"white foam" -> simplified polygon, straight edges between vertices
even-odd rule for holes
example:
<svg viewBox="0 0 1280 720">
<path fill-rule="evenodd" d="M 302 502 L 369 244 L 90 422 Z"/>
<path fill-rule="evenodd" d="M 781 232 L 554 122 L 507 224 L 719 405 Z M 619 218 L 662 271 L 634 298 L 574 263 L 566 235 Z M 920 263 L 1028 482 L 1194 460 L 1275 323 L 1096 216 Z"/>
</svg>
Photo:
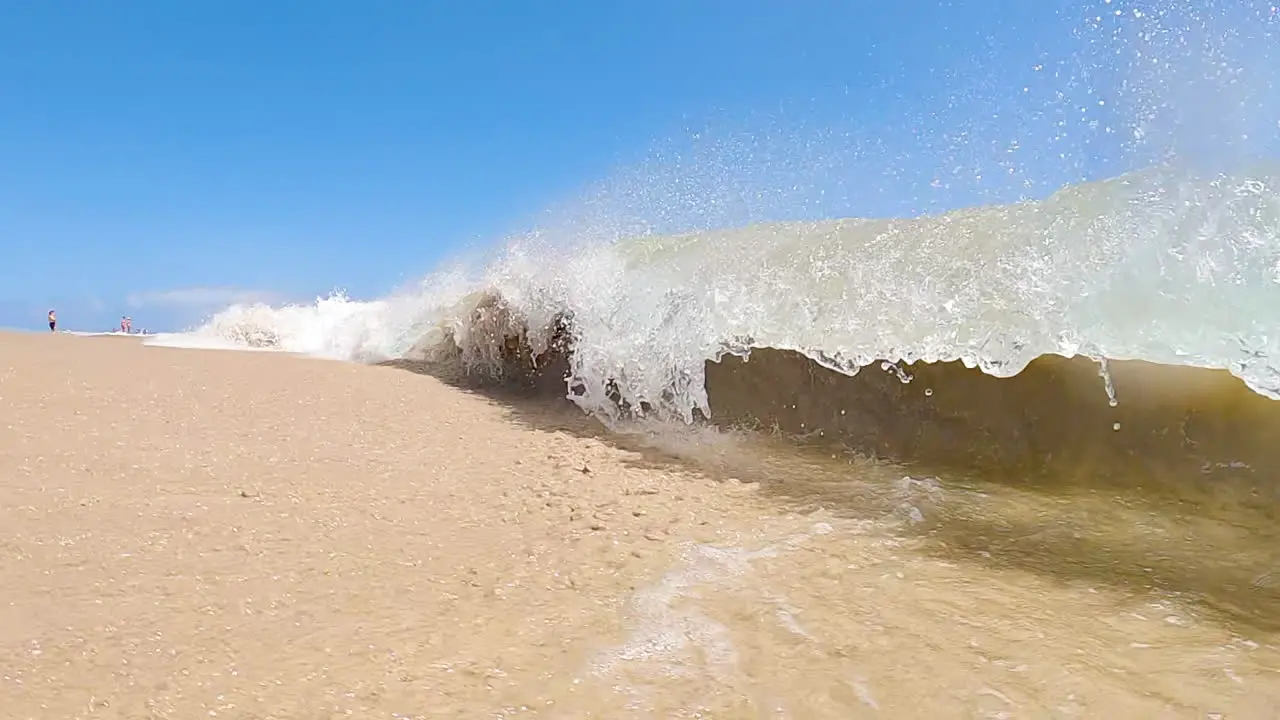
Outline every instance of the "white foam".
<svg viewBox="0 0 1280 720">
<path fill-rule="evenodd" d="M 739 548 L 719 548 L 703 545 L 689 545 L 683 555 L 681 566 L 668 573 L 653 587 L 637 592 L 631 603 L 631 614 L 635 627 L 622 646 L 607 650 L 593 664 L 591 670 L 595 675 L 613 675 L 624 665 L 636 665 L 660 675 L 679 675 L 688 673 L 689 649 L 696 646 L 707 663 L 706 670 L 719 679 L 725 677 L 736 667 L 737 655 L 727 628 L 697 609 L 677 603 L 699 587 L 718 585 L 747 572 L 753 559 L 777 554 L 773 549 L 752 552 Z"/>
<path fill-rule="evenodd" d="M 272 347 L 257 347 L 214 336 L 194 333 L 158 333 L 149 336 L 143 341 L 144 345 L 160 347 L 167 347 L 191 349 L 260 352 L 280 352 L 280 348 Z"/>
<path fill-rule="evenodd" d="M 601 186 L 565 217 L 509 241 L 492 263 L 428 277 L 416 288 L 364 303 L 337 294 L 304 306 L 232 306 L 192 333 L 244 344 L 353 360 L 392 358 L 437 341 L 455 344 L 464 363 L 492 370 L 508 338 L 524 326 L 533 352 L 546 348 L 557 319 L 566 319 L 574 350 L 570 362 L 576 403 L 605 416 L 616 412 L 615 396 L 683 419 L 710 413 L 703 382 L 704 362 L 762 347 L 797 351 L 832 369 L 850 374 L 877 361 L 960 361 L 995 376 L 1011 377 L 1040 355 L 1084 356 L 1227 369 L 1261 394 L 1280 399 L 1280 180 L 1277 164 L 1247 166 L 1280 141 L 1276 96 L 1270 91 L 1276 17 L 1233 11 L 1226 2 L 1202 7 L 1169 2 L 1152 12 L 1093 16 L 1080 30 L 1081 47 L 1048 74 L 1022 109 L 1045 136 L 1018 135 L 993 144 L 1045 165 L 1054 179 L 1071 171 L 1068 150 L 1107 165 L 1145 169 L 1098 182 L 1074 184 L 1035 201 L 974 207 L 917 219 L 859 219 L 753 224 L 756 220 L 798 216 L 794 175 L 776 155 L 752 162 L 750 148 L 733 147 L 706 166 L 661 165 Z M 958 127 L 939 129 L 952 145 L 919 144 L 923 166 L 952 165 L 951 172 L 970 172 L 966 159 L 982 154 L 971 117 Z M 1199 172 L 1177 162 L 1180 137 L 1219 143 L 1223 152 L 1197 152 L 1232 170 Z M 1035 170 L 1006 157 L 972 169 L 979 187 L 984 172 Z M 1092 107 L 1107 107 L 1104 125 L 1070 99 L 1105 91 L 1117 97 L 1090 97 Z M 904 179 L 881 167 L 862 182 L 895 185 Z M 484 296 L 501 298 L 501 313 L 476 312 Z M 1235 101 L 1221 115 L 1202 112 L 1214 99 Z M 772 176 L 777 188 L 738 180 Z M 1090 139 L 1073 148 L 1075 130 Z M 802 162 L 824 154 L 809 147 Z M 1115 156 L 1097 157 L 1114 144 Z"/>
<path fill-rule="evenodd" d="M 811 533 L 797 533 L 757 550 L 735 547 L 719 547 L 691 543 L 685 546 L 679 565 L 667 573 L 654 585 L 636 592 L 630 603 L 629 614 L 632 630 L 623 644 L 602 651 L 589 669 L 596 676 L 611 676 L 628 666 L 658 676 L 684 675 L 696 671 L 689 662 L 700 656 L 706 665 L 699 669 L 722 681 L 737 670 L 737 653 L 727 628 L 699 610 L 695 604 L 682 601 L 702 597 L 705 592 L 731 591 L 733 582 L 751 572 L 753 562 L 804 546 L 814 538 Z M 761 600 L 774 606 L 776 616 L 781 627 L 802 638 L 811 638 L 796 617 L 798 611 L 781 595 L 764 588 L 760 593 Z M 817 523 L 812 530 L 820 535 L 836 531 L 829 523 Z"/>
<path fill-rule="evenodd" d="M 353 301 L 340 293 L 303 306 L 233 305 L 190 334 L 152 338 L 150 344 L 232 343 L 357 361 L 398 357 L 413 347 L 440 342 L 456 345 L 471 366 L 497 365 L 506 338 L 525 326 L 534 352 L 545 349 L 556 318 L 570 318 L 573 381 L 586 392 L 574 399 L 592 412 L 611 413 L 610 382 L 635 406 L 641 399 L 687 419 L 694 408 L 709 414 L 703 381 L 704 361 L 760 347 L 796 350 L 835 370 L 851 373 L 877 360 L 959 360 L 996 376 L 1013 376 L 1040 354 L 1073 354 L 1228 369 L 1263 394 L 1280 398 L 1280 318 L 1270 308 L 1280 307 L 1280 283 L 1271 273 L 1280 255 L 1280 173 L 1202 180 L 1165 169 L 1064 190 L 1045 201 L 956 212 L 941 217 L 904 221 L 854 220 L 762 226 L 729 231 L 565 249 L 515 241 L 498 261 L 468 275 L 429 278 L 418 288 L 372 302 Z M 477 313 L 485 296 L 500 296 L 504 313 Z"/>
</svg>

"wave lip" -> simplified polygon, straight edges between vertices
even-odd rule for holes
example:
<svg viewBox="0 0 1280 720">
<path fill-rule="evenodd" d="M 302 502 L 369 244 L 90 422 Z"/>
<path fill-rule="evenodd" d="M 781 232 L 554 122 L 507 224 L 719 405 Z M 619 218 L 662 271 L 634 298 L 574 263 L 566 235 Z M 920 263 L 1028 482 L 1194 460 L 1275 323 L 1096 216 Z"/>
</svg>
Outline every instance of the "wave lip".
<svg viewBox="0 0 1280 720">
<path fill-rule="evenodd" d="M 1165 166 L 1102 181 L 1070 186 L 1043 200 L 964 209 L 925 218 L 777 223 L 678 236 L 649 236 L 563 249 L 533 236 L 513 240 L 498 260 L 477 272 L 432 276 L 414 290 L 365 303 L 336 294 L 307 306 L 231 306 L 186 335 L 224 340 L 235 346 L 269 348 L 361 361 L 412 358 L 451 358 L 470 372 L 508 373 L 514 358 L 529 365 L 545 362 L 558 343 L 565 347 L 566 392 L 588 411 L 616 417 L 619 404 L 685 419 L 709 413 L 703 363 L 761 348 L 797 352 L 828 368 L 850 375 L 873 363 L 958 362 L 998 377 L 1014 376 L 1040 355 L 1083 356 L 1226 369 L 1266 397 L 1280 397 L 1280 173 L 1270 166 L 1242 174 L 1200 177 Z"/>
</svg>

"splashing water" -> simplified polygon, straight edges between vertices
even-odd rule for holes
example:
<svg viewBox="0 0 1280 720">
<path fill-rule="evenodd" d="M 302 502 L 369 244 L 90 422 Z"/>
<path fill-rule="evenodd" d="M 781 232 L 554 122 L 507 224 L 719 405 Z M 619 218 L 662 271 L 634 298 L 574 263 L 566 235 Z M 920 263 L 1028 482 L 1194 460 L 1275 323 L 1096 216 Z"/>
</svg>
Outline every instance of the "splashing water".
<svg viewBox="0 0 1280 720">
<path fill-rule="evenodd" d="M 825 132 L 820 143 L 792 142 L 790 153 L 747 133 L 718 142 L 699 135 L 688 150 L 663 154 L 629 174 L 619 174 L 533 232 L 511 239 L 496 261 L 482 268 L 439 273 L 415 289 L 366 303 L 335 295 L 305 306 L 232 306 L 189 333 L 153 339 L 154 344 L 225 342 L 362 361 L 410 357 L 450 357 L 472 371 L 505 372 L 512 356 L 543 360 L 568 345 L 566 392 L 585 409 L 612 419 L 622 405 L 688 420 L 709 410 L 704 383 L 704 362 L 762 347 L 795 351 L 847 375 L 875 362 L 958 361 L 999 377 L 1013 376 L 1042 354 L 1085 355 L 1100 361 L 1126 359 L 1228 370 L 1269 398 L 1280 393 L 1280 165 L 1266 161 L 1280 144 L 1279 104 L 1270 79 L 1278 15 L 1267 3 L 1245 7 L 1105 0 L 1066 17 L 1074 53 L 1032 65 L 1025 85 L 995 86 L 956 76 L 933 129 L 895 138 Z M 901 219 L 806 220 L 841 209 L 837 187 L 848 197 L 889 184 L 916 193 L 912 206 L 931 208 L 942 195 L 991 204 Z M 1015 124 L 982 123 L 993 107 Z M 1090 172 L 1113 174 L 1110 179 L 1081 183 Z"/>
</svg>

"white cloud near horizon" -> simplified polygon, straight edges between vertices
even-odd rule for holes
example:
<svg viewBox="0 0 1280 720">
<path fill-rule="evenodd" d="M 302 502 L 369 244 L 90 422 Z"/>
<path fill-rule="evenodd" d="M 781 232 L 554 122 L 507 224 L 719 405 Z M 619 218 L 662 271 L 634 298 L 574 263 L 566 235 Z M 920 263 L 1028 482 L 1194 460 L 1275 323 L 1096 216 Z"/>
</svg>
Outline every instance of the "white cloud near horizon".
<svg viewBox="0 0 1280 720">
<path fill-rule="evenodd" d="M 131 308 L 166 307 L 174 309 L 207 309 L 238 304 L 267 303 L 277 302 L 281 299 L 278 294 L 267 291 L 232 288 L 204 287 L 193 287 L 158 291 L 134 292 L 126 296 L 126 304 Z"/>
</svg>

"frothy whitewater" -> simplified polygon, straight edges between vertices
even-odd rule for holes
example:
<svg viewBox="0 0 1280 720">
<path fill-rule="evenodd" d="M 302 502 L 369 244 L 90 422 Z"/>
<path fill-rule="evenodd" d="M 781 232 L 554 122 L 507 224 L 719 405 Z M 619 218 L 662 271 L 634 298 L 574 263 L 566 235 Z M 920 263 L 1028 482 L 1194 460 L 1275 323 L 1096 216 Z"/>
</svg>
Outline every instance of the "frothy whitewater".
<svg viewBox="0 0 1280 720">
<path fill-rule="evenodd" d="M 472 371 L 498 371 L 513 340 L 538 357 L 559 334 L 570 346 L 566 392 L 589 411 L 612 414 L 619 398 L 688 419 L 695 409 L 709 416 L 703 370 L 706 361 L 761 348 L 796 351 L 828 368 L 849 374 L 874 363 L 959 361 L 998 377 L 1016 375 L 1038 356 L 1052 354 L 1226 369 L 1269 398 L 1280 395 L 1280 176 L 1271 165 L 1242 173 L 1202 177 L 1163 167 L 1063 189 L 1043 200 L 965 209 L 931 217 L 885 220 L 856 219 L 766 224 L 706 233 L 635 238 L 564 250 L 531 236 L 513 241 L 497 261 L 479 271 L 428 277 L 417 290 L 366 303 L 335 294 L 308 305 L 236 305 L 188 333 L 153 337 L 152 344 L 269 348 L 347 360 L 373 361 L 452 351 Z"/>
<path fill-rule="evenodd" d="M 1280 497 L 1280 261 L 1280 99 L 1274 91 L 1277 9 L 1266 3 L 1191 4 L 1105 1 L 1080 6 L 1078 55 L 1033 66 L 1043 85 L 999 89 L 968 104 L 975 118 L 1014 113 L 1025 133 L 1007 138 L 971 119 L 910 142 L 919 167 L 1025 180 L 1028 198 L 906 217 L 797 220 L 786 193 L 737 192 L 732 166 L 702 174 L 661 170 L 623 184 L 621 210 L 588 203 L 586 223 L 551 224 L 507 240 L 486 263 L 435 272 L 410 289 L 365 302 L 338 293 L 307 304 L 229 306 L 187 332 L 148 338 L 152 345 L 285 351 L 358 362 L 391 362 L 448 378 L 528 380 L 611 424 L 607 441 L 691 463 L 706 475 L 756 488 L 780 513 L 741 522 L 738 538 L 696 545 L 624 607 L 629 633 L 602 644 L 556 707 L 624 707 L 650 717 L 841 717 L 874 711 L 895 717 L 1271 717 L 1280 701 L 1280 538 L 1276 533 Z M 782 196 L 783 207 L 751 207 L 743 216 L 717 214 L 722 190 L 748 204 Z M 867 185 L 907 186 L 895 158 L 885 157 Z M 700 417 L 727 428 L 771 428 L 788 439 L 685 427 Z M 785 541 L 822 516 L 824 532 Z M 510 404 L 512 414 L 535 419 L 549 411 Z M 655 221 L 693 209 L 687 223 Z M 586 703 L 593 682 L 608 702 Z M 673 423 L 625 423 L 639 414 Z"/>
</svg>

